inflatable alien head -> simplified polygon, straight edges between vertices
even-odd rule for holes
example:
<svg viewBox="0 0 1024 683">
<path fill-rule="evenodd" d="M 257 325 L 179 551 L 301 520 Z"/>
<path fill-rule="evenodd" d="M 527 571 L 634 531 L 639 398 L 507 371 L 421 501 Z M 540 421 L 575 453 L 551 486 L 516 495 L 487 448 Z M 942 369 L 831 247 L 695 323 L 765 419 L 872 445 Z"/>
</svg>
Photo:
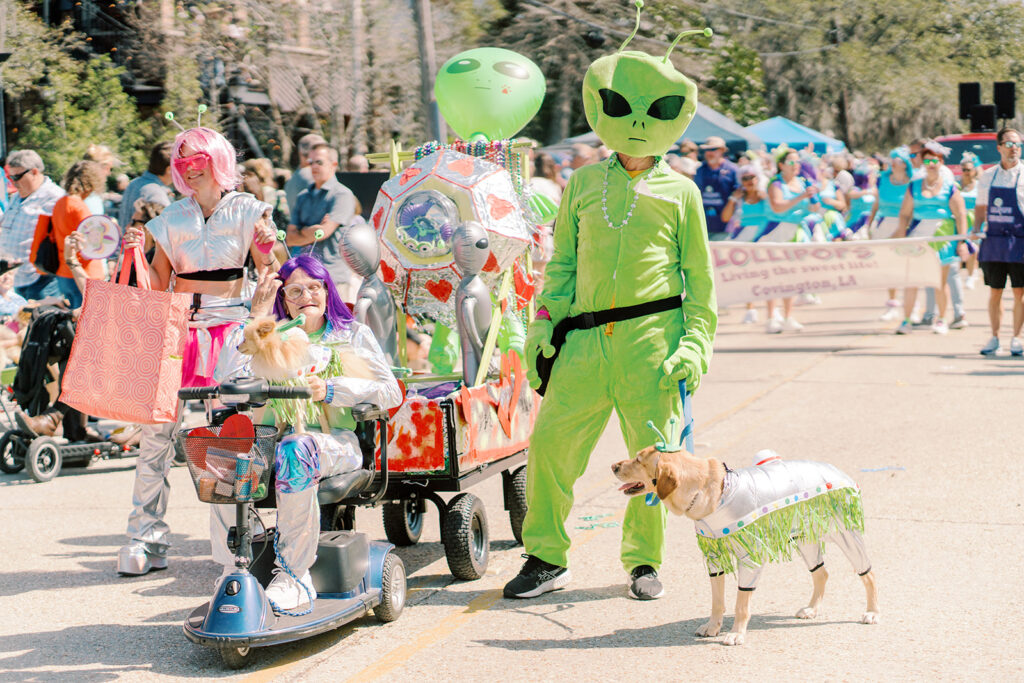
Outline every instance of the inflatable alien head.
<svg viewBox="0 0 1024 683">
<path fill-rule="evenodd" d="M 546 91 L 545 79 L 538 66 L 527 58 L 515 52 L 501 48 L 485 47 L 461 52 L 448 60 L 440 69 L 435 80 L 434 92 L 442 115 L 458 136 L 467 141 L 509 139 L 522 129 L 538 113 Z"/>
<path fill-rule="evenodd" d="M 665 56 L 661 58 L 637 51 L 622 51 L 638 31 L 643 0 L 637 0 L 636 28 L 616 53 L 599 58 L 588 69 L 583 81 L 583 103 L 588 123 L 608 148 L 633 157 L 658 156 L 664 154 L 682 135 L 695 113 L 697 104 L 697 88 L 695 83 L 675 69 L 668 56 L 682 37 L 693 34 L 712 35 L 711 29 L 684 31 L 673 42 Z"/>
</svg>

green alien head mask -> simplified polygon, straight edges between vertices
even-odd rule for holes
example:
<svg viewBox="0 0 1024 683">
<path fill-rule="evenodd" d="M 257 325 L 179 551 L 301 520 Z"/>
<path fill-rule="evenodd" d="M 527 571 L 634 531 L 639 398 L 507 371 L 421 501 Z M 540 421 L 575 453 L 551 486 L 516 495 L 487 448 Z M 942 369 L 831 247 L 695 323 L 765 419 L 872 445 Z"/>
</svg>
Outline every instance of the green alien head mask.
<svg viewBox="0 0 1024 683">
<path fill-rule="evenodd" d="M 635 35 L 639 27 L 642 0 L 636 0 L 637 13 L 636 28 L 616 53 L 599 58 L 589 68 L 583 81 L 583 102 L 588 123 L 608 148 L 633 157 L 658 156 L 664 154 L 682 135 L 695 113 L 697 104 L 697 88 L 695 83 L 675 69 L 668 56 L 682 37 L 693 34 L 712 35 L 711 29 L 684 31 L 675 40 L 664 57 L 658 58 L 643 52 L 623 50 Z"/>
</svg>

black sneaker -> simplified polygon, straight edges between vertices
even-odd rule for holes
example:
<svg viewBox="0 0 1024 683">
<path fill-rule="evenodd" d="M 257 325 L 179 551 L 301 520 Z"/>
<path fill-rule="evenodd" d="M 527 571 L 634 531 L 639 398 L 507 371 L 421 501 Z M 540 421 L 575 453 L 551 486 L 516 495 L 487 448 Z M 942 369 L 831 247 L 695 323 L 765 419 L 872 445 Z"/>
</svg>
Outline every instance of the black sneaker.
<svg viewBox="0 0 1024 683">
<path fill-rule="evenodd" d="M 545 593 L 560 589 L 569 583 L 571 579 L 571 574 L 568 568 L 551 564 L 531 555 L 524 554 L 526 561 L 517 576 L 504 586 L 504 598 L 530 598 L 537 597 Z"/>
<path fill-rule="evenodd" d="M 665 591 L 658 577 L 657 572 L 650 566 L 644 564 L 633 569 L 631 573 L 631 583 L 629 589 L 629 596 L 634 599 L 641 600 L 653 600 L 662 597 Z"/>
</svg>

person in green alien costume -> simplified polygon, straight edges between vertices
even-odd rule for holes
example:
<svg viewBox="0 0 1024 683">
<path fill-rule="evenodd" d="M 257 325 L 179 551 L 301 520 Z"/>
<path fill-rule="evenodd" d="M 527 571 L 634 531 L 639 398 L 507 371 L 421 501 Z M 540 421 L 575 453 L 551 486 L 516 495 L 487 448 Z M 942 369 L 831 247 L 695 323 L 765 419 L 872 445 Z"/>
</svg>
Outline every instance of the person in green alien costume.
<svg viewBox="0 0 1024 683">
<path fill-rule="evenodd" d="M 552 330 L 562 320 L 577 316 L 553 366 L 531 439 L 527 472 L 527 512 L 522 533 L 527 558 L 519 574 L 503 588 L 506 597 L 531 598 L 562 587 L 570 581 L 567 556 L 570 540 L 564 526 L 573 502 L 573 485 L 586 468 L 591 453 L 614 409 L 631 455 L 652 444 L 656 437 L 646 424 L 649 419 L 664 432 L 670 431 L 670 419 L 682 422 L 681 380 L 692 393 L 708 368 L 717 321 L 713 274 L 700 192 L 693 182 L 670 169 L 662 156 L 683 133 L 697 107 L 696 85 L 674 68 L 667 54 L 662 58 L 624 49 L 637 29 L 616 53 L 594 61 L 584 77 L 583 96 L 587 120 L 605 145 L 616 152 L 607 162 L 581 167 L 572 174 L 563 196 L 556 224 L 553 255 L 525 345 L 530 385 L 538 389 L 537 356 L 553 357 Z M 664 593 L 656 574 L 662 560 L 666 514 L 663 505 L 647 505 L 642 496 L 629 499 L 623 525 L 621 563 L 630 576 L 629 596 L 639 599 L 655 599 Z M 637 0 L 637 26 L 643 1 Z"/>
</svg>

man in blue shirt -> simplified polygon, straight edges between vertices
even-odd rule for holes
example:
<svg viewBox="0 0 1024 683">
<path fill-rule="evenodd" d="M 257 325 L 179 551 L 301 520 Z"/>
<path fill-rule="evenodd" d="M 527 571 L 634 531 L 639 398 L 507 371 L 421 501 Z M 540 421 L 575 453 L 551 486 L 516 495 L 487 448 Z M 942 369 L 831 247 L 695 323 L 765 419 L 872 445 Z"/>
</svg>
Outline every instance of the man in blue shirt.
<svg viewBox="0 0 1024 683">
<path fill-rule="evenodd" d="M 721 212 L 730 197 L 740 185 L 737 175 L 737 166 L 725 157 L 727 149 L 725 141 L 719 136 L 710 136 L 700 148 L 704 151 L 704 162 L 697 171 L 694 180 L 701 192 L 709 239 L 713 241 L 728 239 L 727 223 L 721 220 Z"/>
<path fill-rule="evenodd" d="M 118 220 L 122 233 L 129 225 L 134 212 L 134 204 L 140 198 L 166 207 L 171 203 L 170 186 L 172 182 L 171 173 L 171 155 L 173 142 L 167 141 L 156 144 L 151 150 L 147 172 L 129 183 L 123 194 L 118 216 Z"/>
<path fill-rule="evenodd" d="M 307 158 L 314 182 L 298 194 L 292 209 L 291 223 L 288 227 L 286 242 L 291 254 L 310 253 L 324 264 L 331 276 L 343 300 L 352 302 L 358 282 L 354 282 L 355 277 L 344 261 L 340 247 L 343 231 L 352 224 L 356 216 L 357 203 L 354 194 L 337 180 L 338 156 L 337 151 L 326 144 L 315 145 Z M 318 230 L 324 232 L 318 240 L 316 236 Z"/>
</svg>

